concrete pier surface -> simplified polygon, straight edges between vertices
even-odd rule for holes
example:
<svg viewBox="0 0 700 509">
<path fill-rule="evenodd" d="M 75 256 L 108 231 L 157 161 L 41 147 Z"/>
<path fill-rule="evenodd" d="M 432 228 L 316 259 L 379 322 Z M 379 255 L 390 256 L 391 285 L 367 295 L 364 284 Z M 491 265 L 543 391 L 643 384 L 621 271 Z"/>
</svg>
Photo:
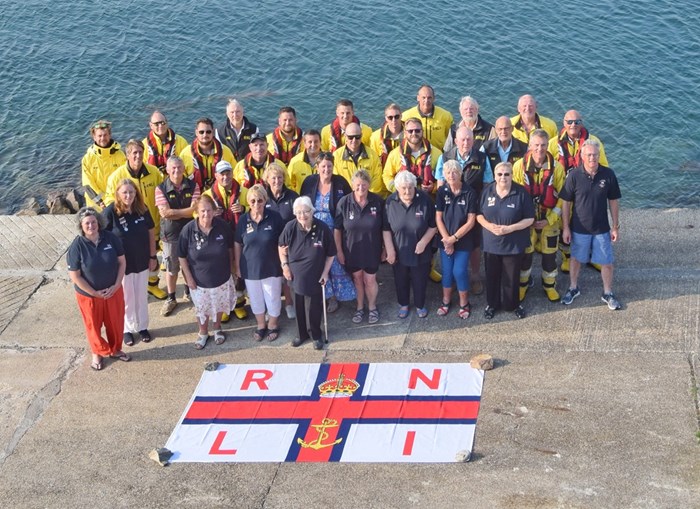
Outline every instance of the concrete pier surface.
<svg viewBox="0 0 700 509">
<path fill-rule="evenodd" d="M 698 442 L 698 382 L 700 375 L 700 209 L 668 210 L 622 210 L 620 240 L 616 246 L 615 291 L 624 308 L 612 313 L 601 301 L 600 274 L 585 267 L 579 283 L 583 294 L 570 307 L 547 301 L 539 285 L 539 267 L 533 271 L 536 283 L 524 302 L 529 317 L 518 321 L 509 313 L 500 313 L 490 322 L 482 317 L 485 295 L 472 296 L 473 315 L 464 323 L 453 310 L 447 317 L 435 316 L 441 286 L 429 283 L 429 319 L 397 320 L 393 278 L 388 266 L 380 270 L 379 324 L 354 326 L 350 321 L 355 303 L 347 303 L 329 317 L 330 346 L 320 353 L 309 343 L 292 349 L 294 323 L 282 317 L 282 334 L 275 343 L 252 341 L 253 319 L 231 321 L 224 327 L 229 339 L 219 347 L 210 342 L 202 352 L 192 347 L 197 332 L 190 304 L 182 303 L 171 317 L 160 317 L 161 301 L 149 300 L 153 342 L 124 348 L 134 357 L 131 363 L 106 361 L 101 373 L 89 369 L 90 355 L 65 263 L 65 251 L 77 232 L 74 216 L 0 216 L 0 506 L 9 508 L 182 507 L 304 508 L 327 507 L 454 507 L 539 508 L 700 507 L 700 446 Z M 472 461 L 458 464 L 175 464 L 162 468 L 148 458 L 148 451 L 165 444 L 194 390 L 206 362 L 237 363 L 360 362 L 466 362 L 475 353 L 489 353 L 497 359 L 496 369 L 486 373 Z M 564 293 L 569 278 L 559 275 L 558 289 Z"/>
</svg>

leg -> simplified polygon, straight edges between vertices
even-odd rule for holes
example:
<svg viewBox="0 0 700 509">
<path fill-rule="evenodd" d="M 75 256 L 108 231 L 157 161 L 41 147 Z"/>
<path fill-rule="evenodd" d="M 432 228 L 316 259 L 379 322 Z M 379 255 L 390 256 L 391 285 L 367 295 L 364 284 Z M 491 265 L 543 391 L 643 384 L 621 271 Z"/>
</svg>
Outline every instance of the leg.
<svg viewBox="0 0 700 509">
<path fill-rule="evenodd" d="M 136 318 L 137 331 L 143 331 L 148 329 L 149 325 L 148 301 L 146 289 L 148 280 L 148 270 L 135 274 L 134 303 Z"/>
<path fill-rule="evenodd" d="M 451 255 L 447 255 L 444 249 L 439 249 L 442 267 L 442 309 L 448 308 L 451 300 L 452 288 L 454 280 L 455 261 L 456 251 Z"/>
<path fill-rule="evenodd" d="M 513 311 L 520 305 L 519 292 L 519 280 L 520 270 L 522 263 L 523 254 L 502 256 L 502 273 L 503 309 L 507 311 Z"/>
<path fill-rule="evenodd" d="M 324 304 L 321 292 L 310 297 L 309 314 L 309 324 L 311 331 L 311 336 L 314 341 L 323 340 L 323 333 L 321 327 L 323 312 L 323 306 Z"/>
<path fill-rule="evenodd" d="M 91 350 L 94 355 L 103 356 L 109 356 L 111 353 L 111 347 L 101 336 L 101 329 L 104 321 L 105 307 L 104 300 L 83 295 L 76 292 L 76 298 L 83 320 L 87 339 Z"/>
<path fill-rule="evenodd" d="M 470 252 L 466 251 L 456 251 L 454 255 L 455 261 L 453 269 L 453 273 L 458 291 L 460 307 L 466 306 L 469 302 L 468 293 L 470 288 L 469 281 L 469 270 Z"/>
<path fill-rule="evenodd" d="M 136 309 L 136 301 L 135 292 L 139 291 L 136 279 L 138 275 L 135 273 L 124 275 L 122 282 L 122 286 L 124 293 L 125 316 L 124 317 L 124 333 L 136 333 L 138 330 L 138 322 Z"/>
<path fill-rule="evenodd" d="M 268 328 L 268 340 L 273 341 L 278 338 L 279 332 L 278 320 L 281 313 L 281 300 L 280 296 L 283 282 L 283 278 L 279 277 L 272 277 L 262 280 L 263 293 L 269 318 L 267 326 Z"/>
<path fill-rule="evenodd" d="M 494 310 L 500 309 L 501 305 L 501 283 L 502 263 L 501 256 L 489 253 L 485 253 L 484 257 L 485 261 L 486 281 L 487 305 Z"/>
<path fill-rule="evenodd" d="M 409 268 L 402 265 L 398 261 L 392 266 L 393 268 L 397 299 L 398 304 L 403 308 L 409 307 L 410 297 Z"/>
<path fill-rule="evenodd" d="M 305 298 L 302 294 L 295 293 L 294 300 L 295 304 L 296 318 L 298 333 L 298 339 L 303 341 L 309 338 L 307 324 L 306 319 L 305 302 Z"/>
<path fill-rule="evenodd" d="M 556 254 L 558 250 L 558 246 L 560 233 L 558 224 L 546 226 L 542 232 L 541 244 L 542 260 L 542 281 L 543 289 L 547 297 L 550 302 L 556 302 L 560 300 L 560 295 L 556 289 L 557 266 L 556 261 Z"/>
<path fill-rule="evenodd" d="M 122 346 L 124 323 L 124 296 L 123 289 L 119 288 L 110 298 L 104 301 L 105 305 L 105 312 L 103 318 L 108 342 L 111 348 L 111 355 L 121 352 Z"/>
<path fill-rule="evenodd" d="M 520 267 L 519 282 L 520 287 L 519 290 L 519 300 L 523 301 L 530 286 L 532 265 L 534 254 L 534 247 L 537 242 L 542 232 L 530 227 L 530 244 L 525 250 L 524 256 L 522 258 L 522 266 Z"/>
<path fill-rule="evenodd" d="M 601 275 L 603 283 L 604 291 L 605 295 L 606 294 L 612 293 L 613 273 L 613 264 L 606 264 L 601 266 Z"/>
<path fill-rule="evenodd" d="M 427 283 L 431 265 L 430 262 L 413 267 L 410 268 L 410 278 L 413 291 L 414 303 L 418 309 L 424 309 L 426 306 L 426 297 Z"/>
<path fill-rule="evenodd" d="M 376 309 L 377 305 L 378 289 L 378 285 L 376 277 L 376 273 L 372 274 L 367 273 L 362 271 L 364 289 L 367 297 L 368 304 L 368 308 L 370 311 Z"/>
<path fill-rule="evenodd" d="M 363 310 L 364 308 L 365 290 L 363 272 L 362 270 L 358 270 L 354 272 L 353 271 L 352 276 L 353 282 L 356 290 L 357 310 Z"/>
</svg>

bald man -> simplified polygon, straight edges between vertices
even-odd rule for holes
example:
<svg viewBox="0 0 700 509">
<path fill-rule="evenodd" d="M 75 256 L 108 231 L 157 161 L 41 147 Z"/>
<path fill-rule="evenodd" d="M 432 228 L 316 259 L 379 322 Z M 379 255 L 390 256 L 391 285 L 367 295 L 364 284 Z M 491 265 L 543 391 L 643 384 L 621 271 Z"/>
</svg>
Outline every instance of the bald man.
<svg viewBox="0 0 700 509">
<path fill-rule="evenodd" d="M 513 136 L 528 144 L 530 134 L 536 129 L 540 128 L 545 130 L 548 134 L 550 138 L 556 136 L 558 131 L 556 124 L 553 120 L 538 114 L 538 106 L 537 102 L 533 96 L 528 94 L 521 96 L 518 102 L 518 114 L 510 118 L 514 128 Z"/>
</svg>

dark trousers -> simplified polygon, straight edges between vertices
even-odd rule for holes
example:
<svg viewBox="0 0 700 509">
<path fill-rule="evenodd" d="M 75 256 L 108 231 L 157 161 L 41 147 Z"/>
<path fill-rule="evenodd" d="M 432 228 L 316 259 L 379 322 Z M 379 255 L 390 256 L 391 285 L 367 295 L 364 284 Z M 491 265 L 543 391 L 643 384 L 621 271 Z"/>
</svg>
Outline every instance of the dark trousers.
<svg viewBox="0 0 700 509">
<path fill-rule="evenodd" d="M 430 262 L 416 266 L 404 266 L 397 261 L 393 266 L 396 290 L 398 302 L 400 306 L 409 306 L 410 300 L 410 292 L 412 287 L 413 291 L 414 304 L 418 308 L 425 308 L 427 282 L 430 271 Z"/>
<path fill-rule="evenodd" d="M 499 255 L 488 253 L 484 253 L 486 280 L 487 305 L 497 310 L 502 309 L 506 311 L 513 311 L 519 304 L 519 276 L 522 263 L 523 254 L 509 255 Z"/>
<path fill-rule="evenodd" d="M 298 330 L 298 337 L 305 340 L 309 339 L 308 330 L 310 328 L 313 340 L 322 340 L 323 338 L 321 327 L 321 323 L 324 303 L 321 293 L 310 296 L 306 296 L 296 293 L 295 294 L 294 302 L 295 304 L 296 318 Z M 307 329 L 305 303 L 306 298 L 309 300 L 309 326 Z"/>
</svg>

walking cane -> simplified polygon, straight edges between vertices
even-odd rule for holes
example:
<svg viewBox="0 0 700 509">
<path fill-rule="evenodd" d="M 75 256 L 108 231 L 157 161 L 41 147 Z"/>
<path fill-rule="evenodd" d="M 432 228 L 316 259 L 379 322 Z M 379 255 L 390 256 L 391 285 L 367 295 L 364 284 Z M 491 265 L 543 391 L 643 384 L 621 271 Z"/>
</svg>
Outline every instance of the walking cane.
<svg viewBox="0 0 700 509">
<path fill-rule="evenodd" d="M 321 284 L 322 288 L 323 310 L 324 325 L 325 337 L 325 343 L 328 344 L 329 342 L 328 337 L 327 322 L 326 299 L 325 285 L 325 281 Z"/>
</svg>

